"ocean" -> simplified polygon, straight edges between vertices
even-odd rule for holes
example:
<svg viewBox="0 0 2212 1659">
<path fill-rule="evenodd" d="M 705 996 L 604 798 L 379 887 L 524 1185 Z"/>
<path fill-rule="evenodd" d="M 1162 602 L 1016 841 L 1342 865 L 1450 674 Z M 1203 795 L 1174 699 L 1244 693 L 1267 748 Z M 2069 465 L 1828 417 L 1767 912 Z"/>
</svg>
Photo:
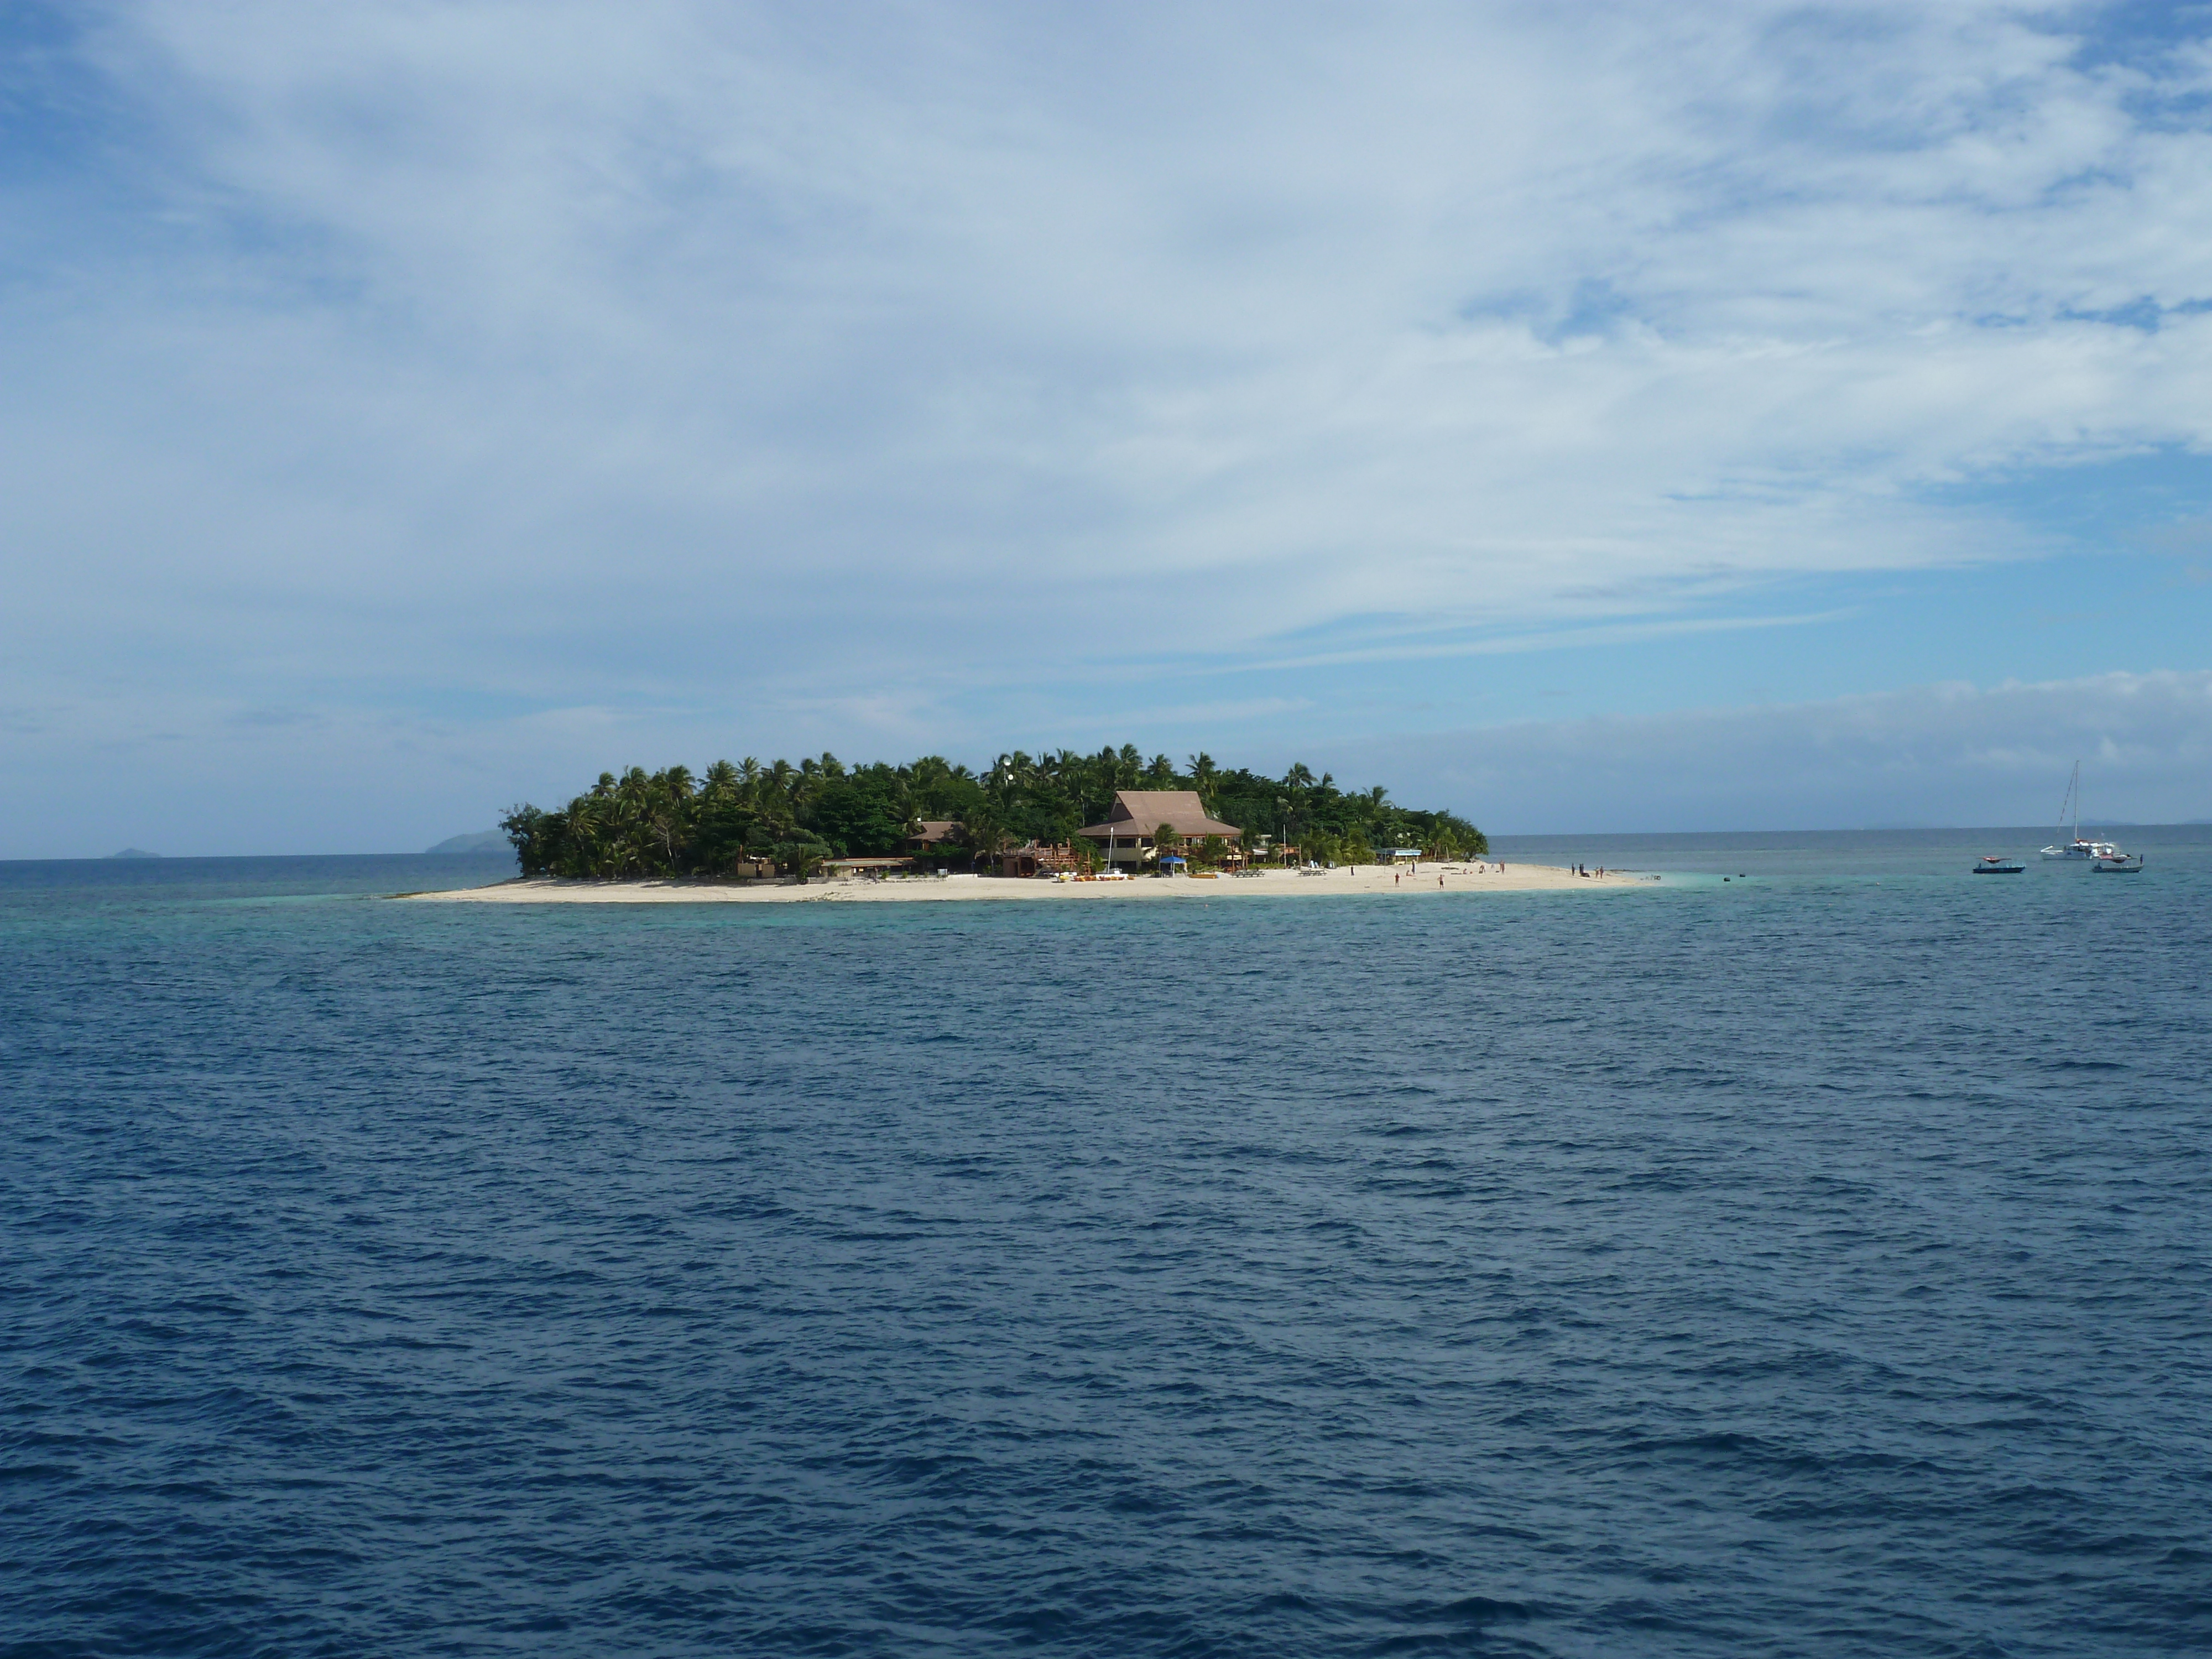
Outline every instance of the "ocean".
<svg viewBox="0 0 2212 1659">
<path fill-rule="evenodd" d="M 0 1655 L 2160 1656 L 2212 1650 L 2212 829 L 2112 830 L 2150 862 L 2129 878 L 2033 863 L 2047 830 L 1543 840 L 1502 854 L 1665 872 L 1628 890 L 1077 905 L 415 907 L 374 895 L 493 878 L 483 858 L 0 864 Z M 1970 878 L 1975 854 L 2029 853 L 2021 878 Z"/>
</svg>

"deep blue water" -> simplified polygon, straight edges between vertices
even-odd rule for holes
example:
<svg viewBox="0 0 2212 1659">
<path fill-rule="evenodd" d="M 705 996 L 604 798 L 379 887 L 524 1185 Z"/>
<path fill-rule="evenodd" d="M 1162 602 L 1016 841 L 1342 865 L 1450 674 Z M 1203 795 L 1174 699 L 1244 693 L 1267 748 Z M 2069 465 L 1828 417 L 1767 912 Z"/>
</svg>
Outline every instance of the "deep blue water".
<svg viewBox="0 0 2212 1659">
<path fill-rule="evenodd" d="M 483 878 L 486 862 L 331 860 L 0 866 L 0 1654 L 2170 1655 L 2212 1650 L 2211 833 L 2154 830 L 2140 878 L 2038 867 L 2015 880 L 1967 878 L 1973 836 L 1577 842 L 1547 855 L 1707 873 L 1629 891 L 1144 904 L 526 908 L 400 906 L 358 895 Z"/>
</svg>

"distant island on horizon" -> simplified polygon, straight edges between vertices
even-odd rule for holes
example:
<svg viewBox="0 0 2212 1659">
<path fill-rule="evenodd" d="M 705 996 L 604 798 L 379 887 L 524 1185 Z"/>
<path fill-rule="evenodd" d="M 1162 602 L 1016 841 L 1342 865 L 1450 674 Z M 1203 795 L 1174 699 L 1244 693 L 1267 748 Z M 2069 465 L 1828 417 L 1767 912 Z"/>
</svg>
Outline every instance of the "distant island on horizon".
<svg viewBox="0 0 2212 1659">
<path fill-rule="evenodd" d="M 697 775 L 684 766 L 603 773 L 595 785 L 556 811 L 519 805 L 501 823 L 526 875 L 578 878 L 737 878 L 810 874 L 827 862 L 864 859 L 975 869 L 1018 849 L 1073 868 L 1108 862 L 1182 859 L 1198 867 L 1303 858 L 1323 863 L 1370 864 L 1392 848 L 1413 848 L 1437 858 L 1481 856 L 1489 841 L 1474 823 L 1447 811 L 1401 808 L 1382 786 L 1350 793 L 1299 763 L 1279 779 L 1219 765 L 1201 750 L 1182 765 L 1126 744 L 1085 755 L 1067 749 L 1037 757 L 1013 750 L 979 772 L 933 755 L 907 763 L 848 766 L 829 752 L 798 762 L 718 761 Z"/>
<path fill-rule="evenodd" d="M 134 848 L 127 848 L 106 856 L 108 860 L 157 860 L 164 856 L 160 854 Z"/>
<path fill-rule="evenodd" d="M 450 836 L 425 849 L 424 855 L 466 854 L 470 853 L 506 851 L 511 846 L 507 836 L 501 830 L 494 830 Z"/>
</svg>

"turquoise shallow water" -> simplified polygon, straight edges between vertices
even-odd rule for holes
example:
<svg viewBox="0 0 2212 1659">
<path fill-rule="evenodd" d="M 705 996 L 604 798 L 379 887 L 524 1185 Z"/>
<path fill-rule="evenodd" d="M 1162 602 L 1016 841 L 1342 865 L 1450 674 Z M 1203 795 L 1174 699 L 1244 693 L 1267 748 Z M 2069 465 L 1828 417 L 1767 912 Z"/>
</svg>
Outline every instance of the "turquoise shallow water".
<svg viewBox="0 0 2212 1659">
<path fill-rule="evenodd" d="M 1973 853 L 2039 847 L 2047 833 L 1552 842 L 1520 855 L 1674 872 L 1632 891 L 1114 905 L 483 909 L 394 905 L 361 895 L 484 878 L 485 862 L 329 860 L 0 866 L 0 1654 L 2175 1654 L 2212 1647 L 2212 1267 L 2207 1261 L 2212 832 L 2116 831 L 2152 858 L 2142 877 L 1967 878 Z"/>
</svg>

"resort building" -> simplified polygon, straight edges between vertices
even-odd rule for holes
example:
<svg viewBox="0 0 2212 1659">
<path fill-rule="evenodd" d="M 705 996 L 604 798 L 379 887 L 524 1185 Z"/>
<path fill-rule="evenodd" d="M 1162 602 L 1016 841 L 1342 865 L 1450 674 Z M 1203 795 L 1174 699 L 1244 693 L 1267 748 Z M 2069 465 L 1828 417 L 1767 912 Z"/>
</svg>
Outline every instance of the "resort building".
<svg viewBox="0 0 2212 1659">
<path fill-rule="evenodd" d="M 1159 853 L 1153 841 L 1164 825 L 1178 842 L 1194 842 L 1212 836 L 1234 843 L 1242 842 L 1243 830 L 1208 817 L 1195 791 L 1116 791 L 1114 805 L 1103 822 L 1081 830 L 1079 834 L 1099 845 L 1109 865 L 1124 868 L 1152 863 Z"/>
<path fill-rule="evenodd" d="M 903 845 L 909 853 L 933 856 L 945 849 L 947 843 L 958 844 L 963 826 L 957 821 L 919 821 L 916 826 L 918 832 L 906 837 Z"/>
<path fill-rule="evenodd" d="M 1077 872 L 1079 864 L 1073 849 L 1064 845 L 1041 845 L 1033 842 L 1000 854 L 999 873 L 1003 877 L 1025 878 L 1052 877 Z"/>
<path fill-rule="evenodd" d="M 878 877 L 910 871 L 914 864 L 913 859 L 898 857 L 853 857 L 824 860 L 821 869 L 829 876 L 871 876 Z"/>
</svg>

